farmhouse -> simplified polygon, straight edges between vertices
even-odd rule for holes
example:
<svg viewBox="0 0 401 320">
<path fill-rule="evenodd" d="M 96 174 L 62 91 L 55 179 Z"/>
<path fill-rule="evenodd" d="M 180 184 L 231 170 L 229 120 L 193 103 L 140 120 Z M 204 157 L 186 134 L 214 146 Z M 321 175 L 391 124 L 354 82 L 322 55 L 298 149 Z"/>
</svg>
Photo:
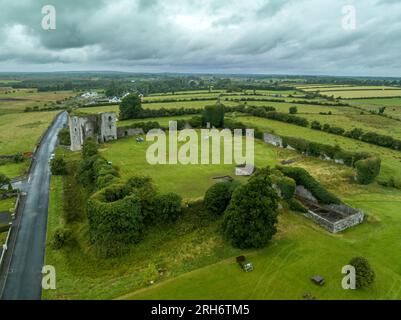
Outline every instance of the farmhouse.
<svg viewBox="0 0 401 320">
<path fill-rule="evenodd" d="M 87 92 L 81 95 L 81 97 L 85 99 L 94 98 L 98 97 L 98 93 L 96 92 Z"/>
<path fill-rule="evenodd" d="M 103 143 L 108 141 L 117 139 L 117 128 L 116 124 L 117 118 L 116 114 L 113 112 L 108 112 L 104 113 L 87 115 L 77 115 L 69 117 L 69 125 L 71 141 L 71 150 L 76 151 L 81 150 L 83 143 L 86 138 L 91 137 L 95 139 L 99 143 Z"/>
</svg>

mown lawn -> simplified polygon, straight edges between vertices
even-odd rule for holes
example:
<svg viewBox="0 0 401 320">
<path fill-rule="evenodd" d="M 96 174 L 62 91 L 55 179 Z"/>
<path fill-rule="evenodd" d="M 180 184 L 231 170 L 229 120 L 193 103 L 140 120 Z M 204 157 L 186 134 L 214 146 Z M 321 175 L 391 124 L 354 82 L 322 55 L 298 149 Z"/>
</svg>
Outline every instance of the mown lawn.
<svg viewBox="0 0 401 320">
<path fill-rule="evenodd" d="M 399 255 L 401 243 L 396 241 L 401 227 L 401 192 L 372 186 L 366 187 L 353 186 L 351 193 L 341 194 L 341 187 L 336 189 L 347 203 L 363 209 L 368 216 L 365 223 L 337 235 L 330 234 L 303 217 L 291 212 L 285 211 L 279 217 L 279 232 L 266 248 L 249 253 L 244 252 L 254 265 L 254 272 L 244 273 L 235 262 L 234 257 L 136 292 L 118 298 L 123 299 L 236 299 L 240 300 L 253 299 L 302 299 L 304 294 L 308 292 L 318 299 L 401 299 L 401 262 Z M 370 288 L 356 291 L 342 289 L 341 284 L 342 276 L 341 269 L 353 256 L 364 256 L 369 260 L 376 273 L 376 281 Z M 325 278 L 326 284 L 322 287 L 315 286 L 309 278 L 317 273 Z"/>
<path fill-rule="evenodd" d="M 235 178 L 235 170 L 236 164 L 202 165 L 151 165 L 147 162 L 146 155 L 146 151 L 153 142 L 146 142 L 138 143 L 134 137 L 120 140 L 102 145 L 100 151 L 102 155 L 120 169 L 120 172 L 123 178 L 128 178 L 136 174 L 147 175 L 152 177 L 161 192 L 175 192 L 188 199 L 194 199 L 203 197 L 204 193 L 215 181 L 213 178 L 226 175 L 229 175 Z M 274 165 L 290 156 L 296 156 L 297 154 L 286 150 L 282 150 L 269 146 L 258 140 L 255 140 L 255 163 L 257 167 L 262 167 L 268 165 Z M 223 154 L 223 142 L 221 145 L 221 154 Z M 242 176 L 237 178 L 241 180 L 245 180 Z M 183 145 L 182 141 L 179 145 Z"/>
</svg>

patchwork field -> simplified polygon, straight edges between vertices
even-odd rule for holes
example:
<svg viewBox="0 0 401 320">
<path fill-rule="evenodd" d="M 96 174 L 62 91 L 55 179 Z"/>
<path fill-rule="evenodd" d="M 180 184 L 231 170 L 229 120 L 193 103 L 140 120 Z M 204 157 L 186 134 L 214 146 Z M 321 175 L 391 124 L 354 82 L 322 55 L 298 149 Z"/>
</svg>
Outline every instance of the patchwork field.
<svg viewBox="0 0 401 320">
<path fill-rule="evenodd" d="M 61 101 L 76 94 L 69 91 L 47 92 L 36 92 L 36 89 L 17 89 L 1 90 L 3 88 L 0 88 L 0 114 L 18 113 L 23 112 L 26 107 L 44 107 L 52 102 Z"/>
<path fill-rule="evenodd" d="M 394 177 L 397 181 L 401 181 L 401 152 L 369 144 L 361 141 L 357 141 L 352 139 L 323 132 L 317 132 L 314 130 L 293 125 L 271 120 L 248 116 L 238 116 L 237 119 L 251 127 L 256 127 L 266 132 L 274 132 L 280 135 L 304 138 L 319 143 L 334 145 L 338 145 L 346 150 L 353 151 L 366 151 L 380 156 L 382 160 L 382 165 L 381 172 L 378 178 L 382 181 L 386 181 L 392 177 Z"/>
<path fill-rule="evenodd" d="M 67 250 L 53 250 L 51 243 L 52 232 L 62 221 L 65 181 L 58 176 L 53 177 L 49 212 L 46 263 L 56 266 L 58 276 L 57 290 L 43 292 L 43 299 L 302 299 L 307 292 L 319 299 L 401 299 L 401 262 L 398 256 L 401 246 L 397 241 L 401 220 L 399 209 L 401 205 L 401 190 L 383 187 L 376 182 L 367 186 L 358 185 L 354 180 L 355 169 L 274 147 L 257 140 L 255 144 L 255 163 L 257 167 L 273 166 L 284 160 L 294 159 L 294 166 L 304 167 L 326 188 L 342 198 L 347 204 L 362 209 L 368 216 L 363 224 L 336 235 L 331 234 L 304 217 L 292 211 L 285 204 L 279 215 L 278 232 L 266 248 L 258 250 L 239 250 L 224 241 L 219 232 L 220 219 L 214 220 L 188 208 L 176 224 L 150 226 L 144 240 L 138 244 L 127 246 L 128 252 L 124 257 L 104 259 L 98 256 L 88 238 L 88 222 L 85 218 L 71 225 L 78 245 Z M 206 190 L 217 181 L 213 178 L 229 175 L 245 184 L 247 178 L 235 177 L 235 165 L 150 165 L 146 159 L 146 152 L 151 142 L 137 142 L 134 136 L 100 145 L 99 153 L 118 168 L 123 181 L 137 174 L 150 176 L 161 193 L 174 192 L 183 197 L 184 205 L 192 201 L 202 199 Z M 358 107 L 323 106 L 313 102 L 329 102 L 323 98 L 311 99 L 309 104 L 295 104 L 289 95 L 303 94 L 299 91 L 278 92 L 265 90 L 263 94 L 269 95 L 280 94 L 286 102 L 247 101 L 247 105 L 274 106 L 279 112 L 288 113 L 291 106 L 297 106 L 299 116 L 347 129 L 356 127 L 401 139 L 401 128 L 398 121 L 372 114 L 361 114 L 359 107 L 368 108 L 374 106 L 375 99 L 343 100 Z M 384 182 L 391 178 L 401 182 L 401 152 L 340 136 L 276 121 L 235 113 L 228 116 L 263 131 L 307 139 L 316 142 L 339 146 L 350 151 L 365 151 L 381 156 L 383 166 L 377 181 Z M 374 285 L 369 289 L 348 291 L 341 289 L 341 269 L 353 256 L 364 256 L 370 261 L 377 275 Z M 378 87 L 319 86 L 321 92 L 348 94 L 394 92 L 398 90 L 382 90 Z M 215 102 L 213 100 L 143 104 L 144 108 L 158 109 L 187 107 L 200 109 Z M 155 95 L 145 99 L 184 99 L 217 96 L 216 92 L 197 91 Z M 157 121 L 165 127 L 170 120 L 189 119 L 192 115 L 149 119 L 135 119 L 118 122 L 118 127 L 145 121 Z M 235 256 L 244 254 L 253 262 L 255 270 L 251 273 L 244 273 L 235 262 Z M 120 110 L 115 106 L 79 108 L 80 112 L 94 113 Z M 223 100 L 246 97 L 258 99 L 264 97 L 255 95 L 233 94 L 220 98 L 224 104 L 235 105 L 239 102 Z M 320 274 L 327 280 L 324 288 L 311 284 L 310 276 Z M 57 152 L 69 159 L 79 159 L 80 155 L 60 148 Z M 305 91 L 316 91 L 317 85 L 298 87 Z M 391 98 L 386 113 L 390 111 L 390 103 L 396 108 L 396 98 Z M 149 280 L 156 282 L 150 286 Z M 85 210 L 77 205 L 78 210 Z"/>
</svg>

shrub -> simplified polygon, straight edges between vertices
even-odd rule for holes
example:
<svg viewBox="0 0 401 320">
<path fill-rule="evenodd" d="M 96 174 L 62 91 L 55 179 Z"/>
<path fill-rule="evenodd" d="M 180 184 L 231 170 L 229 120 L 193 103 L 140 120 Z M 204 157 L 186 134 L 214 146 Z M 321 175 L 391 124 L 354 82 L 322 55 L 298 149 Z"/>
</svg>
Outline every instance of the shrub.
<svg viewBox="0 0 401 320">
<path fill-rule="evenodd" d="M 288 203 L 291 210 L 303 213 L 307 213 L 308 211 L 308 210 L 301 202 L 294 198 L 288 200 Z"/>
<path fill-rule="evenodd" d="M 130 94 L 124 98 L 120 104 L 120 116 L 121 120 L 134 119 L 139 117 L 143 110 L 141 104 L 141 98 L 137 95 L 139 94 Z"/>
<path fill-rule="evenodd" d="M 163 222 L 173 222 L 177 220 L 182 213 L 182 209 L 181 204 L 182 198 L 178 195 L 174 193 L 167 193 L 169 194 L 160 195 L 156 197 L 156 206 L 157 214 L 156 212 L 157 217 Z"/>
<path fill-rule="evenodd" d="M 98 154 L 98 147 L 96 141 L 92 138 L 87 138 L 84 142 L 83 144 L 82 153 L 83 158 L 86 159 Z"/>
<path fill-rule="evenodd" d="M 370 286 L 374 281 L 375 279 L 375 272 L 374 272 L 366 258 L 362 257 L 354 257 L 349 263 L 349 265 L 353 266 L 355 268 L 356 274 L 356 288 L 358 289 Z"/>
<path fill-rule="evenodd" d="M 311 124 L 311 128 L 315 130 L 322 130 L 322 125 L 319 123 L 321 122 L 319 122 L 315 120 L 315 122 L 314 120 Z"/>
<path fill-rule="evenodd" d="M 296 184 L 303 186 L 311 192 L 316 199 L 325 204 L 341 204 L 341 200 L 333 194 L 327 190 L 304 169 L 297 167 L 290 167 L 278 166 L 277 168 L 285 175 L 295 180 Z"/>
<path fill-rule="evenodd" d="M 277 181 L 277 185 L 279 188 L 281 192 L 282 197 L 287 201 L 293 198 L 295 191 L 296 187 L 296 183 L 295 182 L 292 178 L 286 177 L 282 177 Z"/>
<path fill-rule="evenodd" d="M 289 113 L 292 114 L 296 114 L 298 111 L 297 107 L 295 106 L 293 106 L 289 108 Z"/>
<path fill-rule="evenodd" d="M 0 174 L 0 189 L 5 186 L 9 189 L 10 189 L 11 184 L 11 180 L 5 175 L 1 173 Z"/>
<path fill-rule="evenodd" d="M 230 187 L 230 182 L 221 182 L 215 184 L 208 189 L 205 195 L 204 200 L 204 206 L 207 211 L 212 215 L 216 217 L 222 215 L 226 209 L 230 201 L 231 197 L 232 191 Z"/>
<path fill-rule="evenodd" d="M 67 173 L 67 164 L 64 159 L 65 158 L 60 157 L 56 157 L 52 159 L 50 165 L 52 174 L 55 175 L 66 175 Z"/>
<path fill-rule="evenodd" d="M 125 185 L 118 184 L 107 187 L 96 193 L 88 200 L 87 209 L 89 227 L 90 241 L 102 248 L 101 253 L 107 256 L 119 255 L 123 253 L 124 246 L 128 244 L 137 242 L 142 239 L 144 227 L 144 219 L 141 208 L 140 198 L 134 193 L 129 194 Z"/>
<path fill-rule="evenodd" d="M 264 170 L 250 179 L 248 183 L 238 188 L 234 191 L 229 205 L 225 212 L 222 227 L 222 231 L 224 235 L 235 247 L 244 248 L 257 248 L 265 246 L 276 232 L 278 195 L 273 188 L 270 176 Z"/>
<path fill-rule="evenodd" d="M 154 188 L 151 178 L 146 176 L 139 176 L 139 175 L 130 178 L 127 182 L 125 186 L 125 192 L 130 193 L 135 192 L 139 199 L 141 205 L 141 209 L 143 217 L 150 221 L 154 219 L 157 207 L 156 196 L 156 191 Z"/>
<path fill-rule="evenodd" d="M 368 184 L 372 183 L 379 174 L 380 173 L 381 163 L 381 159 L 376 157 L 366 159 L 357 161 L 355 164 L 355 167 L 357 171 L 357 175 L 356 178 L 359 184 Z"/>
<path fill-rule="evenodd" d="M 224 126 L 224 113 L 225 115 L 224 105 L 220 103 L 216 103 L 215 105 L 205 107 L 202 113 L 203 125 L 207 124 L 205 123 L 210 123 L 211 126 L 214 126 L 220 128 Z"/>
<path fill-rule="evenodd" d="M 22 153 L 17 153 L 14 157 L 13 159 L 15 163 L 20 163 L 24 161 L 24 159 Z"/>
<path fill-rule="evenodd" d="M 64 145 L 69 146 L 71 142 L 70 137 L 70 132 L 68 128 L 64 128 L 60 130 L 58 134 L 59 143 L 62 145 Z"/>
<path fill-rule="evenodd" d="M 346 136 L 354 139 L 358 139 L 359 140 L 363 134 L 363 130 L 358 128 L 356 128 L 352 129 L 352 130 L 345 133 Z"/>
<path fill-rule="evenodd" d="M 59 227 L 54 231 L 52 239 L 52 245 L 53 249 L 57 250 L 62 249 L 62 248 L 72 244 L 73 240 L 73 235 L 72 230 L 63 227 Z"/>
<path fill-rule="evenodd" d="M 202 126 L 202 117 L 198 116 L 195 116 L 193 117 L 188 121 L 189 125 L 193 128 L 201 128 Z"/>
</svg>

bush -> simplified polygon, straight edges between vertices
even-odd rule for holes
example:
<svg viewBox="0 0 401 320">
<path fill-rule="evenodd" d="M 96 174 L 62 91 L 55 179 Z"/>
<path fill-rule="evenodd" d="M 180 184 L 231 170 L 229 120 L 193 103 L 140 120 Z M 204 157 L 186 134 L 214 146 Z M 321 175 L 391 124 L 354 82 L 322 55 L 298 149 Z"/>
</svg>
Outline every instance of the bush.
<svg viewBox="0 0 401 320">
<path fill-rule="evenodd" d="M 1 189 L 6 186 L 9 190 L 11 185 L 11 180 L 5 175 L 1 173 L 0 174 L 0 189 Z"/>
<path fill-rule="evenodd" d="M 358 183 L 366 185 L 372 183 L 379 174 L 380 173 L 381 163 L 381 159 L 376 157 L 366 159 L 357 161 L 355 164 L 355 167 L 357 171 L 357 175 L 356 178 L 358 182 Z"/>
<path fill-rule="evenodd" d="M 314 120 L 311 124 L 311 128 L 315 130 L 322 130 L 322 125 L 319 123 L 321 122 L 319 122 L 315 120 L 315 122 Z"/>
<path fill-rule="evenodd" d="M 210 125 L 218 128 L 222 128 L 224 125 L 224 116 L 225 112 L 224 105 L 220 103 L 216 103 L 215 105 L 210 106 L 206 106 L 203 111 L 202 114 L 203 125 L 205 125 L 210 122 Z"/>
<path fill-rule="evenodd" d="M 215 184 L 209 188 L 205 194 L 204 201 L 204 206 L 207 211 L 212 215 L 216 217 L 222 215 L 226 209 L 230 201 L 231 197 L 232 191 L 230 187 L 230 182 L 221 182 Z"/>
<path fill-rule="evenodd" d="M 146 176 L 139 176 L 139 175 L 130 178 L 127 182 L 125 186 L 126 192 L 130 193 L 131 192 L 135 192 L 139 198 L 141 206 L 141 210 L 144 217 L 148 222 L 154 220 L 157 209 L 156 195 L 157 193 L 153 185 L 151 178 Z"/>
<path fill-rule="evenodd" d="M 278 195 L 273 188 L 270 176 L 264 170 L 250 179 L 248 183 L 236 189 L 233 194 L 229 205 L 225 212 L 222 227 L 222 231 L 224 235 L 235 247 L 242 248 L 259 248 L 265 246 L 276 232 Z"/>
<path fill-rule="evenodd" d="M 121 120 L 134 119 L 139 117 L 143 110 L 141 104 L 141 98 L 137 95 L 139 94 L 130 94 L 124 98 L 120 104 L 120 116 Z"/>
<path fill-rule="evenodd" d="M 297 167 L 290 167 L 278 166 L 277 168 L 285 175 L 295 180 L 297 185 L 302 185 L 312 193 L 314 197 L 322 203 L 327 204 L 341 204 L 341 200 L 333 194 L 320 185 L 320 183 L 311 176 L 305 169 Z"/>
<path fill-rule="evenodd" d="M 15 163 L 20 163 L 24 161 L 24 157 L 23 157 L 22 153 L 17 153 L 14 157 L 13 159 Z"/>
<path fill-rule="evenodd" d="M 120 255 L 123 251 L 123 247 L 130 243 L 135 243 L 141 240 L 143 236 L 144 224 L 144 217 L 141 208 L 140 198 L 134 193 L 129 194 L 129 190 L 126 185 L 116 184 L 103 189 L 95 194 L 88 200 L 87 210 L 89 225 L 90 241 L 103 248 L 102 253 L 108 256 Z"/>
<path fill-rule="evenodd" d="M 288 203 L 291 210 L 303 213 L 307 213 L 308 211 L 308 210 L 301 202 L 294 198 L 288 200 Z"/>
<path fill-rule="evenodd" d="M 67 164 L 64 159 L 65 158 L 60 157 L 56 157 L 52 159 L 50 165 L 51 169 L 51 173 L 54 175 L 66 175 L 68 171 L 67 168 Z"/>
<path fill-rule="evenodd" d="M 296 114 L 298 111 L 297 107 L 295 106 L 293 106 L 289 108 L 289 113 L 292 114 Z"/>
<path fill-rule="evenodd" d="M 356 274 L 356 288 L 358 289 L 370 286 L 374 281 L 375 279 L 375 272 L 374 272 L 366 258 L 362 257 L 354 257 L 349 263 L 349 265 L 353 266 L 355 268 Z"/>
<path fill-rule="evenodd" d="M 82 153 L 83 158 L 86 159 L 98 154 L 98 146 L 96 142 L 93 138 L 87 138 L 84 142 L 83 144 Z"/>
<path fill-rule="evenodd" d="M 282 177 L 277 181 L 277 185 L 281 192 L 282 197 L 287 201 L 293 198 L 296 188 L 296 184 L 294 180 L 288 177 Z"/>
<path fill-rule="evenodd" d="M 193 117 L 188 121 L 189 125 L 193 128 L 201 128 L 202 126 L 202 117 L 198 116 L 195 116 Z"/>
<path fill-rule="evenodd" d="M 62 248 L 72 244 L 73 240 L 73 234 L 71 229 L 60 227 L 54 231 L 52 241 L 52 245 L 53 249 L 57 250 L 62 249 Z"/>
<path fill-rule="evenodd" d="M 167 193 L 169 194 L 160 195 L 156 197 L 156 208 L 157 212 L 155 215 L 163 222 L 173 222 L 177 220 L 182 213 L 182 209 L 181 204 L 182 198 L 178 195 L 174 193 Z"/>
<path fill-rule="evenodd" d="M 70 137 L 70 132 L 68 128 L 64 128 L 60 130 L 58 134 L 59 143 L 62 145 L 69 146 L 71 142 Z"/>
</svg>

